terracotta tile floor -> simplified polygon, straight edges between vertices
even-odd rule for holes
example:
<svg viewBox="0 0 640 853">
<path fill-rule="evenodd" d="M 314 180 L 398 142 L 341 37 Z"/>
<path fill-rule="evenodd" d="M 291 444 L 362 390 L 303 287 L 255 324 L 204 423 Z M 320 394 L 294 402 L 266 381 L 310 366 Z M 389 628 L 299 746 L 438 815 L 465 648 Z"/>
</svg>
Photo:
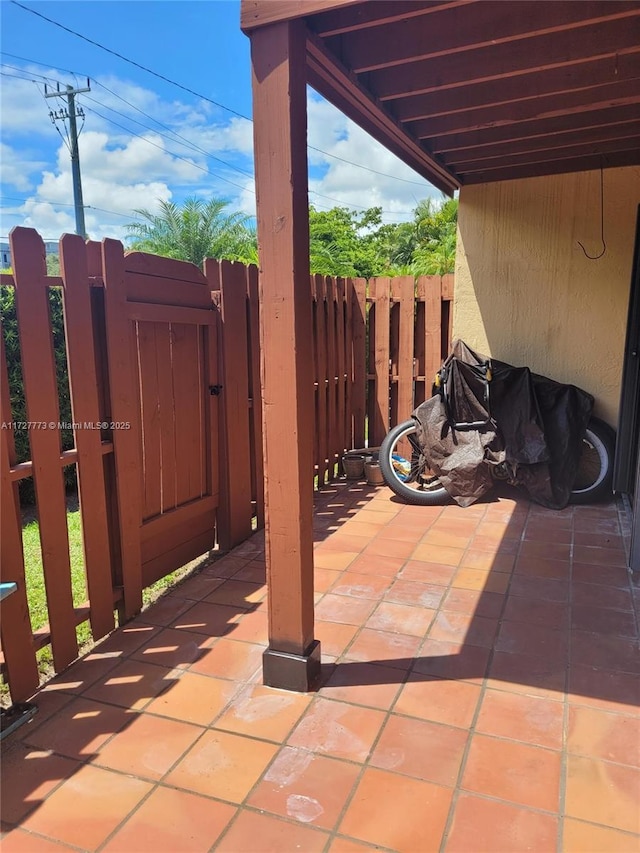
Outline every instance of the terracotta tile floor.
<svg viewBox="0 0 640 853">
<path fill-rule="evenodd" d="M 550 511 L 504 496 L 472 507 L 416 508 L 397 502 L 387 489 L 342 483 L 319 494 L 316 509 L 316 633 L 323 646 L 323 681 L 317 693 L 300 696 L 261 685 L 261 656 L 267 637 L 263 539 L 260 533 L 228 555 L 214 560 L 48 685 L 36 698 L 40 713 L 3 743 L 2 853 L 76 850 L 169 853 L 184 851 L 363 853 L 368 850 L 479 853 L 640 851 L 640 656 L 638 652 L 638 592 L 624 568 L 626 520 L 613 505 Z"/>
</svg>

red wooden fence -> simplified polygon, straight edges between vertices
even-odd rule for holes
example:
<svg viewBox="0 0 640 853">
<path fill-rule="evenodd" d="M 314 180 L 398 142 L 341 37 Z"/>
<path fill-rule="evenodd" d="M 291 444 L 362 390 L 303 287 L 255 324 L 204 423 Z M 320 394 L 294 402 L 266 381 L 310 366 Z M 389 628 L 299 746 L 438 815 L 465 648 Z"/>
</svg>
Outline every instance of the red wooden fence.
<svg viewBox="0 0 640 853">
<path fill-rule="evenodd" d="M 205 261 L 204 274 L 188 263 L 136 253 L 126 254 L 119 242 L 86 243 L 68 234 L 60 242 L 61 277 L 46 276 L 43 241 L 32 229 L 16 228 L 10 237 L 15 274 L 2 276 L 2 285 L 15 288 L 24 390 L 27 405 L 31 460 L 17 462 L 12 428 L 0 429 L 1 580 L 17 582 L 19 591 L 2 602 L 1 634 L 4 668 L 14 702 L 27 698 L 38 686 L 36 650 L 51 643 L 55 670 L 62 671 L 77 655 L 76 625 L 88 619 L 96 641 L 115 627 L 114 606 L 123 620 L 140 610 L 142 588 L 218 545 L 226 551 L 264 523 L 261 396 L 257 268 L 229 262 Z M 318 486 L 340 475 L 340 458 L 347 448 L 378 445 L 391 425 L 403 419 L 430 393 L 431 381 L 449 345 L 453 277 L 346 279 L 311 276 L 314 342 L 309 379 L 315 386 L 314 472 Z M 34 478 L 50 624 L 32 633 L 26 591 L 18 481 Z M 62 288 L 75 447 L 63 453 L 48 290 Z M 70 464 L 77 468 L 88 602 L 73 606 L 63 470 Z M 0 419 L 6 427 L 12 420 L 3 334 L 0 349 Z"/>
</svg>

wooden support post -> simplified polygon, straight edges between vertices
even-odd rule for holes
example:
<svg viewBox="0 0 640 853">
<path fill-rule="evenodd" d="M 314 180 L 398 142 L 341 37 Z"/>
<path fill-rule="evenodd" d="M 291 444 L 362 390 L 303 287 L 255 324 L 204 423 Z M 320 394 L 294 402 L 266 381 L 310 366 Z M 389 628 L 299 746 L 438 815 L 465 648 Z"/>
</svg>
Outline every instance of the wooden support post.
<svg viewBox="0 0 640 853">
<path fill-rule="evenodd" d="M 263 677 L 266 685 L 300 691 L 312 689 L 320 674 L 320 644 L 314 637 L 313 561 L 312 519 L 314 402 L 312 381 L 312 312 L 309 279 L 309 240 L 306 137 L 306 29 L 301 19 L 262 27 L 251 34 L 254 135 L 258 234 L 260 265 L 260 313 L 263 404 L 263 440 L 265 464 L 266 550 L 269 597 L 269 645 L 263 657 Z"/>
</svg>

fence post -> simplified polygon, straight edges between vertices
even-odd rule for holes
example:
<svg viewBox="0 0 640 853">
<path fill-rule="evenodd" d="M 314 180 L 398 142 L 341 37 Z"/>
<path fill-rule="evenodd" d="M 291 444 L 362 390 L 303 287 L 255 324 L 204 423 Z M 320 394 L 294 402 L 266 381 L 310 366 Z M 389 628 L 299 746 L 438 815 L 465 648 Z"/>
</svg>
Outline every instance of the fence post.
<svg viewBox="0 0 640 853">
<path fill-rule="evenodd" d="M 262 393 L 260 359 L 260 334 L 259 319 L 258 266 L 250 265 L 247 271 L 247 300 L 249 347 L 249 388 L 251 404 L 250 415 L 250 426 L 252 453 L 252 480 L 255 490 L 257 524 L 258 528 L 264 527 L 265 521 L 264 490 L 264 469 L 262 427 Z"/>
<path fill-rule="evenodd" d="M 16 227 L 10 235 L 16 293 L 16 304 L 22 360 L 24 386 L 29 422 L 36 425 L 30 432 L 29 438 L 39 516 L 39 526 L 52 648 L 56 670 L 61 671 L 78 656 L 72 592 L 65 493 L 63 471 L 60 461 L 59 403 L 45 263 L 45 247 L 40 235 L 31 229 Z"/>
<path fill-rule="evenodd" d="M 353 423 L 353 444 L 356 449 L 364 446 L 365 437 L 366 393 L 367 388 L 366 355 L 366 294 L 367 282 L 362 277 L 352 280 L 351 301 L 352 306 L 351 319 L 351 345 L 352 349 L 353 381 L 351 400 Z"/>
<path fill-rule="evenodd" d="M 24 558 L 21 531 L 20 507 L 17 484 L 10 480 L 10 468 L 15 465 L 16 459 L 13 432 L 9 429 L 1 429 L 0 434 L 0 507 L 0 556 L 1 578 L 3 582 L 15 582 L 18 589 L 2 605 L 2 618 L 0 622 L 1 637 L 12 701 L 17 702 L 26 700 L 38 687 L 39 680 L 26 592 Z M 0 416 L 3 421 L 11 421 L 12 417 L 4 343 L 0 322 Z"/>
<path fill-rule="evenodd" d="M 105 476 L 100 431 L 80 425 L 101 422 L 96 371 L 96 357 L 93 333 L 91 294 L 88 278 L 85 243 L 78 235 L 65 235 L 60 242 L 60 257 L 63 286 L 64 319 L 68 369 L 73 421 L 79 425 L 74 432 L 74 442 L 78 454 L 77 469 L 87 584 L 90 603 L 90 620 L 94 639 L 98 639 L 114 629 L 113 588 L 111 570 L 112 558 L 109 535 Z"/>
<path fill-rule="evenodd" d="M 228 551 L 251 535 L 252 510 L 251 491 L 251 461 L 249 423 L 249 383 L 247 316 L 246 310 L 247 290 L 247 267 L 238 263 L 206 259 L 204 267 L 206 279 L 214 286 L 219 282 L 220 292 L 222 367 L 222 390 L 220 399 L 222 406 L 220 453 L 220 499 L 217 536 L 220 547 Z"/>
<path fill-rule="evenodd" d="M 142 604 L 141 528 L 142 524 L 142 471 L 140 417 L 137 387 L 137 369 L 127 304 L 126 274 L 122 243 L 112 239 L 105 239 L 102 244 L 102 263 L 105 293 L 105 312 L 111 411 L 109 420 L 130 424 L 130 429 L 117 429 L 112 431 L 115 462 L 120 548 L 120 560 L 124 597 L 122 607 L 124 618 L 130 618 L 140 611 Z"/>
<path fill-rule="evenodd" d="M 441 327 L 442 309 L 441 280 L 439 276 L 421 276 L 418 283 L 422 286 L 425 300 L 425 326 L 424 330 L 425 340 L 424 346 L 425 358 L 425 389 L 429 397 L 428 390 L 441 364 L 442 358 L 442 331 Z"/>
<path fill-rule="evenodd" d="M 389 358 L 390 352 L 390 279 L 386 277 L 379 277 L 369 282 L 375 302 L 374 362 L 375 384 L 376 393 L 372 421 L 369 425 L 369 444 L 375 446 L 380 445 L 389 429 L 389 406 L 390 384 Z"/>
</svg>

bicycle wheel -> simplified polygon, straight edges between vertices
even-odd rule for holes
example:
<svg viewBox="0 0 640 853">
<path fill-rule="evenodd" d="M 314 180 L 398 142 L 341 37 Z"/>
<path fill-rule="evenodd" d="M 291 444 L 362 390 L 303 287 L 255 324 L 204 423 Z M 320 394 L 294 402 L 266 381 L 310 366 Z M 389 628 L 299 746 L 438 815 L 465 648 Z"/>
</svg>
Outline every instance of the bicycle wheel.
<svg viewBox="0 0 640 853">
<path fill-rule="evenodd" d="M 570 502 L 574 504 L 585 504 L 610 499 L 612 495 L 613 466 L 615 446 L 615 432 L 604 422 L 596 418 L 592 418 L 589 423 L 582 444 L 582 448 L 576 480 L 570 496 Z"/>
<path fill-rule="evenodd" d="M 416 505 L 438 505 L 450 501 L 449 494 L 423 460 L 416 436 L 416 423 L 411 419 L 400 424 L 389 432 L 382 443 L 379 453 L 379 463 L 385 482 L 394 492 L 408 503 Z"/>
</svg>

